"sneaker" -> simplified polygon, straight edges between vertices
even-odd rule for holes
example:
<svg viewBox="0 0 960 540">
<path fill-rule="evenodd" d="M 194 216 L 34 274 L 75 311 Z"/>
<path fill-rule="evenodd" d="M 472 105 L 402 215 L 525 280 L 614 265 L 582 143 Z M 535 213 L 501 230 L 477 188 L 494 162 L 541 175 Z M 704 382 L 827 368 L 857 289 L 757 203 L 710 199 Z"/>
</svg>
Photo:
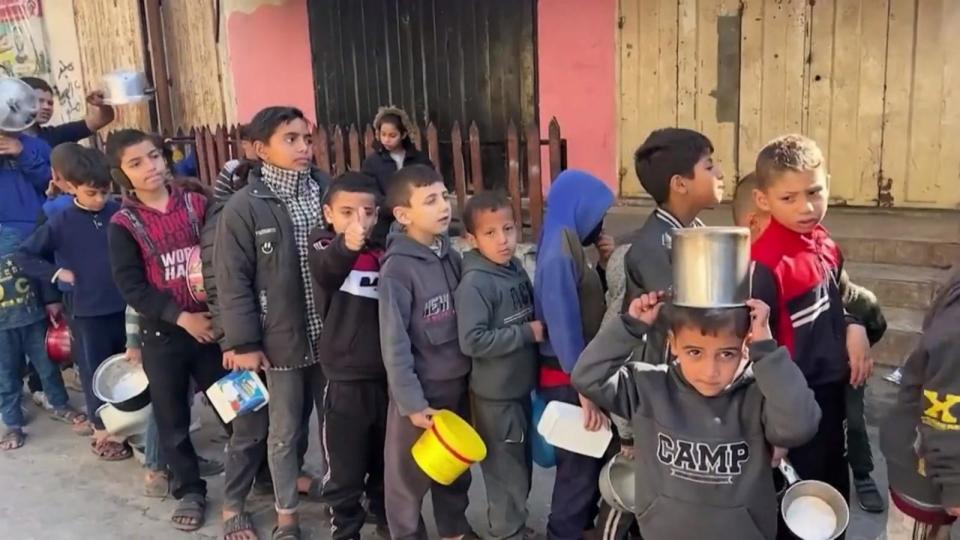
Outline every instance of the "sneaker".
<svg viewBox="0 0 960 540">
<path fill-rule="evenodd" d="M 53 409 L 46 395 L 43 391 L 32 392 L 32 399 L 35 404 L 39 407 L 45 410 L 49 411 Z"/>
<path fill-rule="evenodd" d="M 872 513 L 883 513 L 885 509 L 884 501 L 873 479 L 869 476 L 863 477 L 854 477 L 854 485 L 859 505 L 864 511 Z"/>
<path fill-rule="evenodd" d="M 902 380 L 902 375 L 901 368 L 898 368 L 893 371 L 887 375 L 883 376 L 883 379 L 893 384 L 900 385 Z"/>
<path fill-rule="evenodd" d="M 224 472 L 224 467 L 223 463 L 216 460 L 209 459 L 202 457 L 198 457 L 198 468 L 201 477 L 211 477 L 216 476 Z"/>
</svg>

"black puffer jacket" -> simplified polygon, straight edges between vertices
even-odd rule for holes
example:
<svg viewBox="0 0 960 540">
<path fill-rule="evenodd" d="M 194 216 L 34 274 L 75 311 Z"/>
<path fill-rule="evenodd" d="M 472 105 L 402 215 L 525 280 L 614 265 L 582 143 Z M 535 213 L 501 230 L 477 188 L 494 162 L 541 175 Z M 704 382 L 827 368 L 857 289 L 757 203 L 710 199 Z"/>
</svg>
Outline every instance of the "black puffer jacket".
<svg viewBox="0 0 960 540">
<path fill-rule="evenodd" d="M 220 318 L 219 306 L 217 300 L 217 289 L 215 280 L 214 257 L 214 246 L 216 235 L 217 223 L 226 201 L 210 200 L 206 212 L 205 221 L 201 233 L 200 242 L 203 282 L 208 310 L 211 315 L 216 339 L 222 343 L 223 333 Z"/>
<path fill-rule="evenodd" d="M 381 245 L 385 245 L 385 240 L 390 227 L 395 220 L 391 209 L 383 203 L 391 177 L 398 169 L 397 164 L 393 159 L 390 154 L 378 141 L 374 145 L 375 152 L 366 158 L 362 165 L 362 172 L 376 179 L 380 195 L 380 213 L 378 221 L 372 234 L 372 239 Z M 434 167 L 427 154 L 417 149 L 409 138 L 405 138 L 402 143 L 406 154 L 402 166 L 419 165 Z"/>
</svg>

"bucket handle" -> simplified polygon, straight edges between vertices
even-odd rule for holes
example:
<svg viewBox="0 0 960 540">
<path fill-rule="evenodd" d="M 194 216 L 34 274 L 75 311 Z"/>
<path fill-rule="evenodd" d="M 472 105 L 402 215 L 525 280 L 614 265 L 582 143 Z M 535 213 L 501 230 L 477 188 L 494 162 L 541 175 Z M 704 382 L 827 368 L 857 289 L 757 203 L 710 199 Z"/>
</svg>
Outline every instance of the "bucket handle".
<svg viewBox="0 0 960 540">
<path fill-rule="evenodd" d="M 786 458 L 780 459 L 779 469 L 787 481 L 788 485 L 792 485 L 796 483 L 800 480 L 798 475 L 796 471 Z"/>
</svg>

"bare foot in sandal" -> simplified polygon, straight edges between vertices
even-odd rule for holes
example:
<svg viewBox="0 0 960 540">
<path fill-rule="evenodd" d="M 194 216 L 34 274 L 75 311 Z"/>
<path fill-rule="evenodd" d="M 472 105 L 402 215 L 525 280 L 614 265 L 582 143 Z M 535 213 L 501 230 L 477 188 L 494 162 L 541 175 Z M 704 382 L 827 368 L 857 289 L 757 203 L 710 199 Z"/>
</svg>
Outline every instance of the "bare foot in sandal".
<svg viewBox="0 0 960 540">
<path fill-rule="evenodd" d="M 224 510 L 222 514 L 223 520 L 223 540 L 259 540 L 250 514 L 246 512 L 235 512 Z"/>
<path fill-rule="evenodd" d="M 87 421 L 86 415 L 76 410 L 69 405 L 55 409 L 50 412 L 50 417 L 57 421 L 71 425 L 76 433 L 82 435 L 86 429 L 84 425 Z"/>
<path fill-rule="evenodd" d="M 119 461 L 128 459 L 132 457 L 132 450 L 125 444 L 104 438 L 99 440 L 95 439 L 91 442 L 91 451 L 103 461 Z"/>
<path fill-rule="evenodd" d="M 24 444 L 26 435 L 24 433 L 21 429 L 9 429 L 0 440 L 0 450 L 7 451 L 21 448 Z"/>
</svg>

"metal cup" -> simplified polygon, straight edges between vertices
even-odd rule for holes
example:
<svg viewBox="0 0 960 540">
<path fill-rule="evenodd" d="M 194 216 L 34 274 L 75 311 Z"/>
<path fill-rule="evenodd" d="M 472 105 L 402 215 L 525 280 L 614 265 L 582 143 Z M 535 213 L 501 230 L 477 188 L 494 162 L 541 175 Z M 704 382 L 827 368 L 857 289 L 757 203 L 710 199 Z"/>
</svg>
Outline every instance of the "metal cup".
<svg viewBox="0 0 960 540">
<path fill-rule="evenodd" d="M 696 308 L 727 308 L 744 306 L 750 295 L 750 229 L 739 227 L 701 227 L 675 230 L 671 242 L 673 273 L 673 303 L 680 306 Z"/>
<path fill-rule="evenodd" d="M 787 459 L 782 459 L 778 468 L 784 476 L 789 486 L 783 495 L 781 502 L 781 514 L 785 523 L 789 524 L 786 520 L 788 510 L 797 498 L 804 496 L 814 497 L 826 503 L 831 509 L 836 517 L 836 526 L 829 540 L 834 540 L 844 533 L 849 523 L 850 516 L 849 507 L 840 492 L 825 482 L 814 480 L 800 480 L 795 470 Z M 798 536 L 797 531 L 790 530 Z"/>
</svg>

